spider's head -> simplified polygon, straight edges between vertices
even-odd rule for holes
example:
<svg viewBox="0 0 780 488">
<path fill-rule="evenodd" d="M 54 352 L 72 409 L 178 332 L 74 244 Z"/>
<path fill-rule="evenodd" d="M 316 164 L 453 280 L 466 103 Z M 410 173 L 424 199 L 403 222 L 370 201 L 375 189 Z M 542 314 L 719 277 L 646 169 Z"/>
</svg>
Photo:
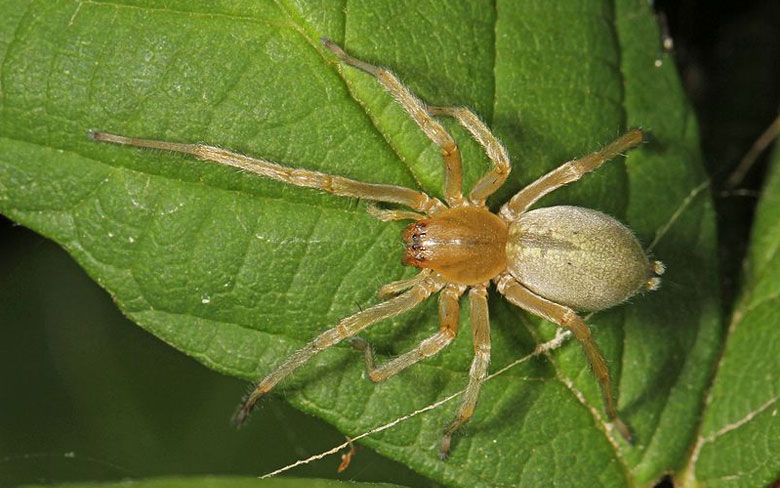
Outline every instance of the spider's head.
<svg viewBox="0 0 780 488">
<path fill-rule="evenodd" d="M 430 258 L 427 246 L 426 239 L 428 232 L 428 220 L 421 220 L 415 222 L 407 227 L 402 233 L 402 237 L 406 245 L 406 251 L 402 259 L 403 265 L 413 266 L 419 268 L 426 268 L 426 261 Z"/>
<path fill-rule="evenodd" d="M 471 285 L 487 282 L 506 268 L 506 249 L 507 229 L 504 222 L 485 208 L 471 207 L 457 207 L 428 218 L 417 221 L 407 227 L 402 235 L 406 248 L 402 263 L 409 266 L 432 269 L 440 273 L 445 280 L 458 284 Z"/>
</svg>

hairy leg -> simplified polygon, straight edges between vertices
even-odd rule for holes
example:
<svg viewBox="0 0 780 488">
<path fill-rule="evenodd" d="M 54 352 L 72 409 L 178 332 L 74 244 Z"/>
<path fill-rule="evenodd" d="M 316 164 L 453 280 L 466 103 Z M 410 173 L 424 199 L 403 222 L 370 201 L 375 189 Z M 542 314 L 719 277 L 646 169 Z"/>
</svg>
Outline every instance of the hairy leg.
<svg viewBox="0 0 780 488">
<path fill-rule="evenodd" d="M 429 115 L 426 105 L 401 83 L 395 75 L 387 69 L 375 66 L 350 56 L 340 47 L 328 39 L 323 38 L 322 42 L 326 48 L 332 52 L 343 62 L 348 65 L 366 72 L 374 76 L 397 101 L 417 124 L 430 140 L 440 147 L 444 159 L 445 169 L 444 196 L 450 206 L 460 205 L 463 201 L 462 188 L 462 165 L 460 152 L 457 145 L 451 136 L 443 126 Z"/>
<path fill-rule="evenodd" d="M 612 391 L 612 386 L 607 365 L 592 336 L 588 327 L 582 319 L 570 308 L 554 303 L 535 294 L 520 284 L 510 274 L 505 274 L 496 281 L 497 288 L 510 302 L 519 307 L 560 326 L 569 329 L 581 345 L 600 387 L 606 411 L 609 419 L 620 433 L 628 442 L 632 442 L 632 436 L 627 426 L 618 415 Z"/>
<path fill-rule="evenodd" d="M 392 282 L 384 285 L 379 289 L 377 295 L 381 300 L 385 300 L 417 285 L 422 282 L 434 272 L 429 269 L 424 269 L 411 278 Z"/>
<path fill-rule="evenodd" d="M 423 301 L 429 296 L 442 288 L 442 284 L 435 280 L 427 279 L 400 295 L 344 318 L 334 327 L 323 332 L 313 340 L 290 356 L 285 362 L 259 382 L 240 407 L 234 419 L 237 426 L 244 422 L 258 400 L 272 389 L 277 384 L 317 353 L 334 345 L 347 338 L 351 337 L 375 322 L 395 316 L 412 309 Z"/>
<path fill-rule="evenodd" d="M 415 348 L 380 365 L 376 364 L 375 356 L 372 348 L 368 342 L 358 337 L 353 337 L 351 341 L 352 345 L 363 351 L 370 379 L 375 382 L 383 381 L 425 358 L 430 357 L 438 353 L 454 339 L 458 331 L 459 313 L 458 299 L 464 290 L 457 285 L 447 285 L 439 295 L 439 314 L 440 328 L 437 333 L 423 341 Z"/>
<path fill-rule="evenodd" d="M 641 143 L 644 137 L 640 130 L 634 128 L 603 148 L 582 158 L 570 161 L 545 174 L 513 196 L 509 202 L 502 206 L 499 215 L 506 221 L 514 221 L 534 203 L 545 195 L 555 190 L 578 180 L 584 175 L 597 169 L 606 162 Z"/>
<path fill-rule="evenodd" d="M 490 358 L 491 345 L 489 316 L 486 285 L 479 285 L 472 288 L 469 294 L 471 310 L 470 317 L 474 352 L 474 356 L 469 374 L 469 381 L 464 394 L 463 399 L 454 419 L 445 429 L 440 446 L 439 456 L 444 460 L 448 455 L 451 447 L 452 435 L 471 418 L 474 413 L 482 384 L 487 377 Z"/>
<path fill-rule="evenodd" d="M 366 183 L 339 176 L 308 170 L 290 168 L 258 158 L 251 157 L 215 147 L 196 143 L 181 143 L 128 137 L 104 132 L 90 131 L 89 135 L 95 140 L 130 146 L 183 153 L 204 160 L 235 168 L 292 185 L 317 189 L 336 195 L 404 205 L 424 214 L 428 214 L 442 208 L 441 202 L 422 193 L 402 186 Z"/>
<path fill-rule="evenodd" d="M 473 111 L 465 107 L 428 107 L 428 111 L 431 115 L 440 116 L 449 116 L 454 118 L 471 133 L 472 137 L 480 144 L 493 164 L 493 168 L 489 171 L 476 183 L 469 196 L 470 200 L 477 205 L 484 204 L 485 200 L 504 184 L 511 170 L 511 167 L 508 154 L 505 148 Z"/>
<path fill-rule="evenodd" d="M 422 214 L 415 212 L 403 210 L 387 209 L 382 209 L 370 204 L 367 208 L 368 213 L 379 220 L 384 221 L 413 220 L 416 221 L 426 217 Z"/>
</svg>

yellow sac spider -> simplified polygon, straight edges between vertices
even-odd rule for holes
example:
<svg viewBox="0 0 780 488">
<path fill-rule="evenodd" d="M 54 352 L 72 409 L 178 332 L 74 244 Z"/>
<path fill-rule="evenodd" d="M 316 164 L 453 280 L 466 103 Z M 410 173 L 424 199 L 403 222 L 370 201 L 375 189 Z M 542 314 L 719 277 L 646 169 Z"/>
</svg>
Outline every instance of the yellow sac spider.
<svg viewBox="0 0 780 488">
<path fill-rule="evenodd" d="M 259 399 L 314 355 L 346 339 L 363 352 L 371 381 L 382 381 L 425 358 L 437 354 L 456 337 L 459 320 L 459 299 L 468 289 L 474 354 L 467 387 L 455 418 L 444 430 L 439 453 L 443 459 L 449 454 L 453 433 L 473 416 L 481 386 L 487 375 L 491 346 L 487 291 L 491 283 L 508 301 L 529 312 L 570 330 L 582 347 L 599 384 L 608 418 L 626 440 L 631 441 L 630 430 L 617 414 L 608 367 L 589 330 L 576 311 L 598 311 L 617 305 L 642 290 L 657 290 L 664 267 L 660 261 L 651 261 L 631 231 L 612 217 L 594 210 L 575 206 L 558 206 L 528 210 L 541 197 L 576 180 L 643 141 L 641 130 L 631 130 L 602 149 L 559 166 L 519 191 L 495 214 L 488 210 L 484 201 L 504 184 L 511 170 L 507 151 L 474 112 L 464 107 L 431 107 L 419 100 L 389 71 L 352 57 L 327 38 L 321 42 L 345 64 L 372 74 L 408 113 L 430 140 L 440 147 L 444 162 L 444 202 L 407 187 L 360 182 L 339 176 L 288 167 L 206 145 L 149 140 L 91 131 L 94 140 L 133 146 L 179 152 L 297 186 L 309 187 L 337 195 L 400 205 L 412 210 L 367 208 L 372 215 L 383 221 L 404 220 L 414 221 L 402 232 L 406 247 L 403 263 L 421 270 L 415 277 L 387 284 L 378 291 L 383 302 L 344 318 L 304 346 L 259 382 L 240 407 L 234 419 L 241 425 Z M 407 312 L 438 292 L 440 330 L 410 351 L 377 365 L 371 345 L 355 335 L 371 324 Z M 454 117 L 484 149 L 493 167 L 479 180 L 466 198 L 462 192 L 461 155 L 452 137 L 434 117 Z"/>
</svg>

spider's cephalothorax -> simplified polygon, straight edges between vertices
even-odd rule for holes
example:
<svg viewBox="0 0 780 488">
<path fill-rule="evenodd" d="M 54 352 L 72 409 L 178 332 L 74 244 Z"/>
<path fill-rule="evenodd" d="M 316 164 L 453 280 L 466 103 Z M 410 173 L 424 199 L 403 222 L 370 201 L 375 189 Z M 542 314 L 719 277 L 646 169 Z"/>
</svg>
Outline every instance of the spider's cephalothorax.
<svg viewBox="0 0 780 488">
<path fill-rule="evenodd" d="M 310 187 L 338 195 L 404 206 L 412 210 L 367 208 L 371 214 L 382 220 L 414 220 L 402 233 L 407 248 L 402 262 L 422 269 L 415 277 L 385 285 L 379 292 L 381 302 L 345 318 L 313 339 L 260 381 L 241 406 L 234 420 L 241 424 L 259 399 L 315 354 L 346 339 L 363 351 L 371 380 L 381 381 L 446 347 L 458 333 L 460 297 L 469 289 L 471 327 L 475 352 L 464 397 L 454 419 L 446 428 L 439 448 L 442 459 L 448 455 L 453 433 L 473 415 L 481 386 L 487 375 L 491 349 L 487 289 L 492 284 L 510 303 L 569 330 L 581 344 L 601 389 L 607 416 L 623 437 L 630 441 L 630 431 L 617 414 L 608 368 L 586 324 L 575 311 L 598 311 L 619 304 L 640 291 L 658 289 L 664 268 L 660 261 L 651 262 L 631 231 L 612 217 L 590 209 L 567 206 L 529 209 L 543 196 L 578 179 L 643 141 L 640 130 L 631 130 L 602 149 L 559 166 L 519 191 L 495 214 L 486 209 L 485 200 L 505 183 L 511 168 L 506 150 L 479 118 L 466 107 L 428 107 L 401 84 L 391 72 L 351 57 L 331 41 L 323 39 L 324 46 L 344 63 L 373 75 L 390 92 L 432 142 L 441 147 L 445 169 L 444 202 L 418 191 L 400 186 L 364 183 L 344 177 L 288 167 L 206 145 L 133 138 L 91 130 L 93 140 L 180 152 L 297 186 Z M 377 365 L 372 348 L 356 335 L 371 324 L 412 309 L 437 292 L 439 304 L 439 330 L 410 351 Z M 466 197 L 462 192 L 461 157 L 456 143 L 435 117 L 453 117 L 482 145 L 493 165 Z"/>
<path fill-rule="evenodd" d="M 491 280 L 506 268 L 507 225 L 500 218 L 483 207 L 464 206 L 446 210 L 430 218 L 419 220 L 408 226 L 403 233 L 403 238 L 407 245 L 403 260 L 404 264 L 436 271 L 448 282 L 464 285 L 476 285 Z"/>
</svg>

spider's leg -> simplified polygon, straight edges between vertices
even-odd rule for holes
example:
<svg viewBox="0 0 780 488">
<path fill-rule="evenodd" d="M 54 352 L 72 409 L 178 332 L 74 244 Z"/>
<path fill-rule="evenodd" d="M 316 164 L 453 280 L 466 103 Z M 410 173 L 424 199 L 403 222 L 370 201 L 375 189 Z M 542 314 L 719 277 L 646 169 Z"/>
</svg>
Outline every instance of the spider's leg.
<svg viewBox="0 0 780 488">
<path fill-rule="evenodd" d="M 608 418 L 620 433 L 628 442 L 632 442 L 632 437 L 629 429 L 618 415 L 612 391 L 612 386 L 607 365 L 603 356 L 593 338 L 587 325 L 571 308 L 555 303 L 535 294 L 523 286 L 509 274 L 505 274 L 496 281 L 497 289 L 513 304 L 561 327 L 568 328 L 580 343 L 597 380 L 599 384 Z"/>
<path fill-rule="evenodd" d="M 392 209 L 382 209 L 372 205 L 368 205 L 366 211 L 372 216 L 382 221 L 413 220 L 415 221 L 425 219 L 424 215 L 416 212 Z"/>
<path fill-rule="evenodd" d="M 354 335 L 375 322 L 395 316 L 414 308 L 429 296 L 442 288 L 442 284 L 434 280 L 427 279 L 400 295 L 344 318 L 334 327 L 322 333 L 302 348 L 295 352 L 279 367 L 259 382 L 240 407 L 233 421 L 238 425 L 243 423 L 259 399 L 287 376 L 317 353 L 334 345 L 345 339 Z"/>
<path fill-rule="evenodd" d="M 445 128 L 428 113 L 426 105 L 401 83 L 397 77 L 387 69 L 375 66 L 346 54 L 343 49 L 328 39 L 323 38 L 322 41 L 325 47 L 335 54 L 341 61 L 348 65 L 366 72 L 375 77 L 396 100 L 417 124 L 430 140 L 440 147 L 443 156 L 445 169 L 444 192 L 446 202 L 451 206 L 461 204 L 464 200 L 462 193 L 462 167 L 460 151 L 452 137 Z"/>
<path fill-rule="evenodd" d="M 358 337 L 353 337 L 351 341 L 352 345 L 363 351 L 370 379 L 375 382 L 383 381 L 425 358 L 430 357 L 438 353 L 445 347 L 450 344 L 457 334 L 459 318 L 459 308 L 458 299 L 463 292 L 463 287 L 451 284 L 446 286 L 439 296 L 439 311 L 440 329 L 437 333 L 423 341 L 415 348 L 382 364 L 377 367 L 373 350 L 369 343 Z"/>
<path fill-rule="evenodd" d="M 432 270 L 428 269 L 423 269 L 412 278 L 396 281 L 383 285 L 378 291 L 377 295 L 381 300 L 385 300 L 419 284 L 432 274 Z"/>
<path fill-rule="evenodd" d="M 487 377 L 490 358 L 491 345 L 489 316 L 486 285 L 479 285 L 471 288 L 469 294 L 471 311 L 470 316 L 474 352 L 474 356 L 469 373 L 469 382 L 465 390 L 463 399 L 454 419 L 446 428 L 441 441 L 439 455 L 443 460 L 448 456 L 453 434 L 457 430 L 471 418 L 475 410 L 479 394 L 482 384 Z"/>
<path fill-rule="evenodd" d="M 511 170 L 508 153 L 504 147 L 485 124 L 474 112 L 465 107 L 428 107 L 428 112 L 432 115 L 453 117 L 466 129 L 470 132 L 472 136 L 483 148 L 493 164 L 493 168 L 483 176 L 474 186 L 469 195 L 469 199 L 477 205 L 484 204 L 485 200 L 504 184 Z"/>
<path fill-rule="evenodd" d="M 514 221 L 534 203 L 545 195 L 555 190 L 578 180 L 585 174 L 595 170 L 608 161 L 641 143 L 644 137 L 640 130 L 634 128 L 606 146 L 582 158 L 570 161 L 545 174 L 513 196 L 500 210 L 499 215 L 507 221 Z"/>
<path fill-rule="evenodd" d="M 183 153 L 204 160 L 235 168 L 296 186 L 318 189 L 336 195 L 404 205 L 424 214 L 443 207 L 441 202 L 421 192 L 401 186 L 360 182 L 340 176 L 307 170 L 290 168 L 258 158 L 251 157 L 215 147 L 202 144 L 182 143 L 128 137 L 104 132 L 90 131 L 89 135 L 95 140 L 124 145 Z"/>
</svg>

